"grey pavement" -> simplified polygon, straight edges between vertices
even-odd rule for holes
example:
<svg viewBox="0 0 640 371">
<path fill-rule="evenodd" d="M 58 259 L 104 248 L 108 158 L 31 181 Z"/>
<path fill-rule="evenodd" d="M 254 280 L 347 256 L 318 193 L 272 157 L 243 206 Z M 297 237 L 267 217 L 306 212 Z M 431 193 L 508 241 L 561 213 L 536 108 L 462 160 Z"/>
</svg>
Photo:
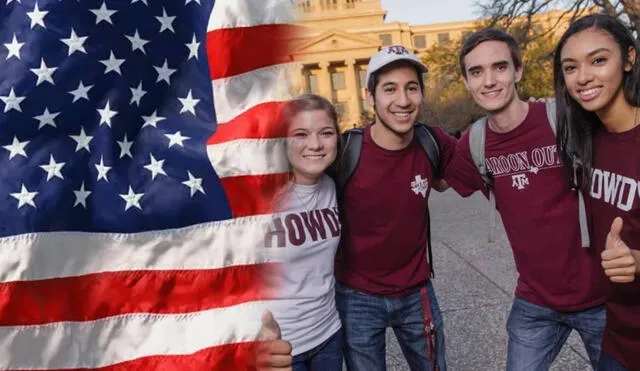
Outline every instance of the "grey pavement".
<svg viewBox="0 0 640 371">
<path fill-rule="evenodd" d="M 478 193 L 467 199 L 460 198 L 453 190 L 442 193 L 433 192 L 430 199 L 434 250 L 435 274 L 434 284 L 440 305 L 444 315 L 447 365 L 449 371 L 505 370 L 507 338 L 505 326 L 512 300 L 517 276 L 511 250 L 499 218 L 495 243 L 488 243 L 488 202 Z M 573 333 L 552 366 L 551 371 L 579 371 L 591 369 L 582 343 L 577 334 Z M 390 329 L 387 333 L 387 366 L 390 371 L 409 370 L 393 334 Z"/>
</svg>

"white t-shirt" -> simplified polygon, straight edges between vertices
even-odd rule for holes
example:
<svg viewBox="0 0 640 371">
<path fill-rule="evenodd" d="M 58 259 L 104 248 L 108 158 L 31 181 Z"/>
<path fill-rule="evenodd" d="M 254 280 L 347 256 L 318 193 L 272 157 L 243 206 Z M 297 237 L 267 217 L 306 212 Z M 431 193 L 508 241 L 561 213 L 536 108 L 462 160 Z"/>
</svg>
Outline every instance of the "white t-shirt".
<svg viewBox="0 0 640 371">
<path fill-rule="evenodd" d="M 309 350 L 319 345 L 340 329 L 341 324 L 335 305 L 334 259 L 339 242 L 341 225 L 339 221 L 335 185 L 331 178 L 324 175 L 318 183 L 310 186 L 306 185 L 292 184 L 279 199 L 270 230 L 265 239 L 265 248 L 270 260 L 281 262 L 283 267 L 276 274 L 279 281 L 277 298 L 270 309 L 280 326 L 283 339 L 292 342 L 293 356 Z"/>
</svg>

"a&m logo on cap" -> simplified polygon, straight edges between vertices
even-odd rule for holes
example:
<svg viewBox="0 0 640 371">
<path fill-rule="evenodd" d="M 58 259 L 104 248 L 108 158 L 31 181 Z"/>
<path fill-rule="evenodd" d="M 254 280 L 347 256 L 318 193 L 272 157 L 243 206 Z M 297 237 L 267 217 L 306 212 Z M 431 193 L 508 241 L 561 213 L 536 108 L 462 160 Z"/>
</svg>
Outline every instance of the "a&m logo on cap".
<svg viewBox="0 0 640 371">
<path fill-rule="evenodd" d="M 410 54 L 410 53 L 404 46 L 398 45 L 393 45 L 395 46 L 390 46 L 388 49 L 388 54 L 393 54 L 391 53 L 398 55 Z"/>
</svg>

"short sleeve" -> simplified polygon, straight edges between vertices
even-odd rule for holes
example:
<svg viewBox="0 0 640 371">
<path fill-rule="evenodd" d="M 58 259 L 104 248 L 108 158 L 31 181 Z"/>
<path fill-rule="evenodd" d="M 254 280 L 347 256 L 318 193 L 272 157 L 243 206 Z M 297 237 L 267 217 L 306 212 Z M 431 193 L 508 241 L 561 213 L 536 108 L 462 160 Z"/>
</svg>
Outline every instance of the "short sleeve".
<svg viewBox="0 0 640 371">
<path fill-rule="evenodd" d="M 444 167 L 444 177 L 446 182 L 459 194 L 464 197 L 468 197 L 476 191 L 481 190 L 486 195 L 488 194 L 483 181 L 472 159 L 469 142 L 469 134 L 470 130 L 467 130 L 457 142 L 455 148 L 451 157 Z"/>
<path fill-rule="evenodd" d="M 453 136 L 438 127 L 431 127 L 432 131 L 435 136 L 439 146 L 440 158 L 440 168 L 443 173 L 444 170 L 448 165 L 452 158 L 455 152 L 456 145 L 458 140 Z"/>
</svg>

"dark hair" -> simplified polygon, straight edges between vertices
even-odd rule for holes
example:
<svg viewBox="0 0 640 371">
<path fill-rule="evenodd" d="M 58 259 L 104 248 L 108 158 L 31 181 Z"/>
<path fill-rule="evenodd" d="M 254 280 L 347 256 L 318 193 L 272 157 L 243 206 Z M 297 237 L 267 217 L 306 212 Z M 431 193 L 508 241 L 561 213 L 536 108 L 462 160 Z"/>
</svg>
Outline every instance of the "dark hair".
<svg viewBox="0 0 640 371">
<path fill-rule="evenodd" d="M 414 64 L 412 62 L 405 60 L 400 60 L 389 64 L 378 70 L 372 73 L 369 79 L 367 87 L 368 91 L 375 97 L 375 91 L 377 86 L 379 82 L 380 75 L 396 67 L 400 64 L 404 64 L 413 68 L 416 72 L 420 89 L 424 96 L 425 87 L 424 82 L 422 77 L 423 75 L 422 71 Z"/>
<path fill-rule="evenodd" d="M 603 14 L 591 14 L 572 22 L 561 38 L 555 50 L 553 59 L 556 106 L 557 127 L 557 145 L 558 153 L 571 180 L 574 176 L 573 161 L 577 158 L 579 166 L 576 173 L 581 179 L 576 186 L 582 186 L 588 189 L 591 181 L 591 172 L 593 151 L 592 144 L 592 138 L 595 128 L 602 123 L 596 114 L 585 110 L 568 93 L 563 74 L 561 62 L 561 51 L 570 37 L 582 31 L 591 29 L 606 33 L 618 44 L 621 52 L 623 67 L 629 56 L 628 48 L 635 48 L 637 54 L 640 50 L 637 42 L 629 30 L 614 17 Z M 623 91 L 625 99 L 633 106 L 640 106 L 640 56 L 637 55 L 631 71 L 627 72 L 623 70 Z"/>
<path fill-rule="evenodd" d="M 314 94 L 303 94 L 287 102 L 284 106 L 280 114 L 282 122 L 286 133 L 288 130 L 293 118 L 298 114 L 302 112 L 315 111 L 317 110 L 324 111 L 331 120 L 336 131 L 337 141 L 337 151 L 336 160 L 329 166 L 328 173 L 332 173 L 339 165 L 338 163 L 342 156 L 343 149 L 342 138 L 338 121 L 338 115 L 336 110 L 332 103 L 324 97 Z"/>
<path fill-rule="evenodd" d="M 486 28 L 475 32 L 466 39 L 460 51 L 459 58 L 459 63 L 462 75 L 465 79 L 467 78 L 466 67 L 464 60 L 467 54 L 468 54 L 479 45 L 484 42 L 491 41 L 498 41 L 506 43 L 509 48 L 512 60 L 515 68 L 518 69 L 522 67 L 522 60 L 519 47 L 514 37 L 500 29 L 494 28 Z"/>
</svg>

